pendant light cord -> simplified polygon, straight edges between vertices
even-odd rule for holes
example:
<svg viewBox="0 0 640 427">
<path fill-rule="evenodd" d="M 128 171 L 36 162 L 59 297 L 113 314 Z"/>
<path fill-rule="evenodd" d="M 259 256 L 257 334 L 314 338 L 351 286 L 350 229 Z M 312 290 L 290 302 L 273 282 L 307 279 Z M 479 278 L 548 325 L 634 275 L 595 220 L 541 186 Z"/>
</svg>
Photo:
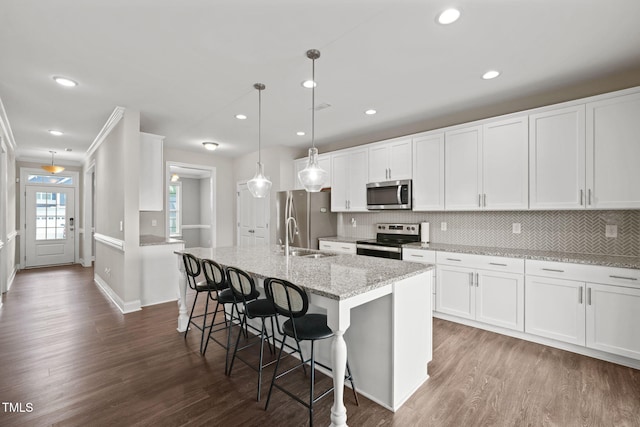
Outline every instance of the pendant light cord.
<svg viewBox="0 0 640 427">
<path fill-rule="evenodd" d="M 315 59 L 316 58 L 312 59 L 312 92 L 312 122 L 311 135 L 312 141 L 312 147 L 315 148 L 315 89 L 316 85 L 315 76 Z"/>
<path fill-rule="evenodd" d="M 261 94 L 262 90 L 260 89 L 258 90 L 259 98 L 259 133 L 258 137 L 259 141 L 259 163 L 261 163 Z"/>
</svg>

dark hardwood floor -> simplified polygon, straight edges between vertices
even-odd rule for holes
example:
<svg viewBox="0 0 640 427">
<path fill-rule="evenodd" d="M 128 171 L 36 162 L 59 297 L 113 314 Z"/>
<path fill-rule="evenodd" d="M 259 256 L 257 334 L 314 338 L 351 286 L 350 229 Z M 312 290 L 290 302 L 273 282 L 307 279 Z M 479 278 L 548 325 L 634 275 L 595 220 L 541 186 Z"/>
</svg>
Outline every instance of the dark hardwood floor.
<svg viewBox="0 0 640 427">
<path fill-rule="evenodd" d="M 255 402 L 257 372 L 236 361 L 231 378 L 224 375 L 224 350 L 212 342 L 205 357 L 200 356 L 198 331 L 194 329 L 186 341 L 176 330 L 177 307 L 175 303 L 157 305 L 123 316 L 92 282 L 93 270 L 76 266 L 23 270 L 17 275 L 11 291 L 3 297 L 4 306 L 0 310 L 0 402 L 0 426 L 183 426 L 300 426 L 308 423 L 307 410 L 282 393 L 275 390 L 268 412 L 263 409 L 272 369 L 266 370 L 262 402 Z M 361 396 L 360 407 L 356 406 L 350 390 L 344 390 L 349 426 L 640 426 L 640 371 L 551 348 L 440 320 L 434 318 L 434 358 L 429 367 L 431 377 L 395 415 Z M 330 397 L 317 405 L 314 423 L 319 426 L 329 425 Z M 291 386 L 305 389 L 304 377 L 302 373 L 290 379 Z M 8 402 L 21 405 L 22 412 L 10 412 Z"/>
</svg>

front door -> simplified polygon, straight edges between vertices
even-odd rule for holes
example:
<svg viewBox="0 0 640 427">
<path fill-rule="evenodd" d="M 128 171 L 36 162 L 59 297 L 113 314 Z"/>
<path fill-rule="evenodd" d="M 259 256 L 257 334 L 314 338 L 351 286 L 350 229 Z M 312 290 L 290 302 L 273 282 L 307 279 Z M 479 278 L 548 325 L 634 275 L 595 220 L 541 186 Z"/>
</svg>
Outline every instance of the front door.
<svg viewBox="0 0 640 427">
<path fill-rule="evenodd" d="M 25 241 L 26 249 L 26 267 L 33 267 L 69 263 L 73 263 L 75 259 L 75 251 L 74 238 L 75 234 L 74 203 L 74 189 L 45 186 L 26 186 L 26 237 Z"/>
</svg>

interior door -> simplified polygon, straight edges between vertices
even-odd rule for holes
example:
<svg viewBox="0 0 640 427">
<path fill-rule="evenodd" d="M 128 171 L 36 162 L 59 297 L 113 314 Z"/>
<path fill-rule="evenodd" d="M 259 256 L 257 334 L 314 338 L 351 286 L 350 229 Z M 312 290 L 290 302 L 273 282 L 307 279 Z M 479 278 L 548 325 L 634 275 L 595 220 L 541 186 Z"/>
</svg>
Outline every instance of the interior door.
<svg viewBox="0 0 640 427">
<path fill-rule="evenodd" d="M 75 193 L 73 188 L 64 188 L 41 186 L 26 186 L 26 237 L 25 242 L 26 266 L 31 267 L 71 263 L 75 261 L 75 222 L 74 213 L 75 209 L 74 200 Z"/>
<path fill-rule="evenodd" d="M 238 185 L 238 246 L 249 246 L 260 245 L 269 243 L 269 197 L 261 198 L 253 198 L 245 182 Z"/>
</svg>

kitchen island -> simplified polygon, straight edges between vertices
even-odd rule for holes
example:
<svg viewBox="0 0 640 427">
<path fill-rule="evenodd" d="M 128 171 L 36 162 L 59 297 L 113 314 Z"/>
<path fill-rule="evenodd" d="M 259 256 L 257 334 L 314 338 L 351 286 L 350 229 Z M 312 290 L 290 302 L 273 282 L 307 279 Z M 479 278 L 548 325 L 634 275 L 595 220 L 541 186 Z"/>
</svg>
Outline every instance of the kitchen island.
<svg viewBox="0 0 640 427">
<path fill-rule="evenodd" d="M 287 280 L 307 290 L 313 311 L 326 312 L 329 326 L 335 333 L 329 348 L 318 347 L 318 359 L 327 353 L 333 370 L 334 402 L 331 411 L 332 426 L 346 426 L 346 409 L 343 403 L 344 376 L 349 346 L 349 359 L 359 392 L 391 410 L 397 410 L 428 377 L 427 364 L 431 359 L 432 351 L 431 283 L 433 266 L 408 262 L 354 255 L 347 255 L 307 250 L 299 256 L 285 257 L 279 245 L 268 246 L 209 248 L 192 248 L 177 252 L 180 271 L 180 292 L 178 330 L 183 332 L 187 326 L 186 284 L 181 254 L 187 252 L 201 259 L 212 259 L 224 266 L 235 266 L 252 274 L 260 285 L 265 277 L 277 277 Z"/>
</svg>

